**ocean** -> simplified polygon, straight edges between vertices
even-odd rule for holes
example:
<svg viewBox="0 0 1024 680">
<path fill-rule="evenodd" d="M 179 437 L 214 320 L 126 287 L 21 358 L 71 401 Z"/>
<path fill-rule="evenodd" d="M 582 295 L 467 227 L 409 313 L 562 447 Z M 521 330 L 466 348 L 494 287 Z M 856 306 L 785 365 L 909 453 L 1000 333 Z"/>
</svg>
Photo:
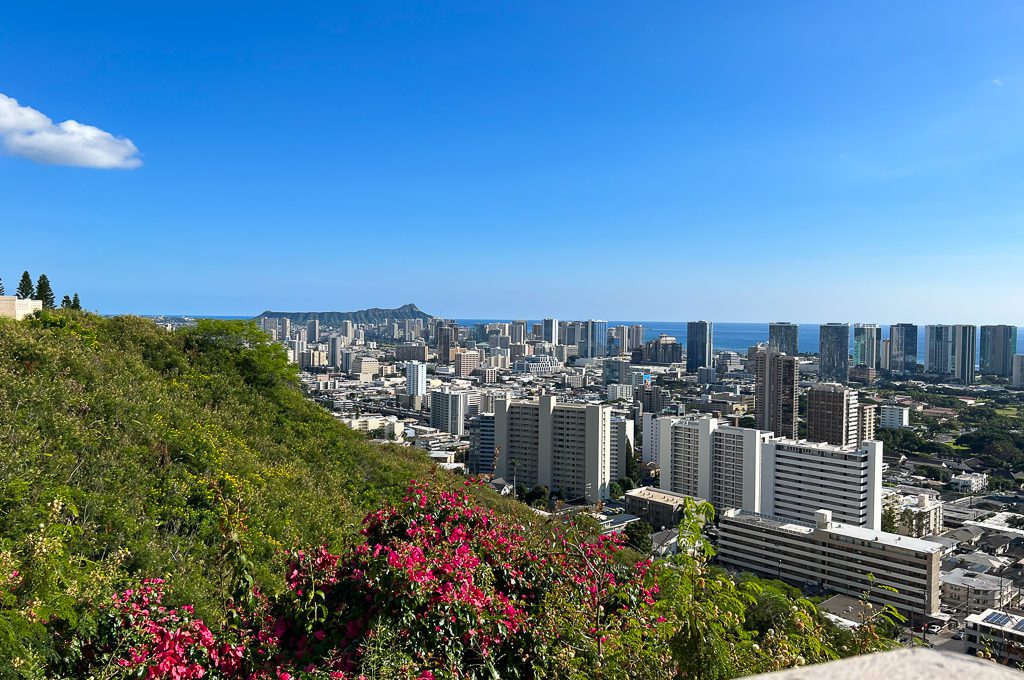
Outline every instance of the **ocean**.
<svg viewBox="0 0 1024 680">
<path fill-rule="evenodd" d="M 767 342 L 768 334 L 768 323 L 714 322 L 712 335 L 713 349 L 745 352 L 749 347 L 761 342 Z M 687 322 L 645 321 L 610 321 L 608 323 L 609 328 L 622 325 L 640 324 L 644 326 L 645 342 L 664 334 L 672 336 L 685 346 Z M 800 352 L 815 353 L 819 348 L 819 324 L 800 324 L 798 332 L 798 348 Z M 923 364 L 925 357 L 925 326 L 921 324 L 918 328 L 918 361 Z M 477 323 L 509 322 L 505 319 L 458 319 L 458 324 L 470 326 Z M 1024 354 L 1024 328 L 1019 328 L 1017 353 Z M 883 339 L 889 337 L 889 326 L 883 325 Z M 529 320 L 529 327 L 541 321 Z M 851 352 L 852 350 L 853 331 L 851 324 Z M 980 350 L 980 339 L 975 346 Z"/>
</svg>

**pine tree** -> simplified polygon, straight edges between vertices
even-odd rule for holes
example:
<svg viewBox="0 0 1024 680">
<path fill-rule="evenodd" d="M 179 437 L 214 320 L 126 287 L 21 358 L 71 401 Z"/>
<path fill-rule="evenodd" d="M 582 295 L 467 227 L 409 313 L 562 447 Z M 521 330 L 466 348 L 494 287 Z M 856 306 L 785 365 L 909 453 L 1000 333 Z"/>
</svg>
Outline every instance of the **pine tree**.
<svg viewBox="0 0 1024 680">
<path fill-rule="evenodd" d="M 0 279 L 0 295 L 5 295 L 5 292 L 3 284 L 2 279 Z"/>
<path fill-rule="evenodd" d="M 60 305 L 62 309 L 67 309 L 72 307 L 72 300 L 69 295 L 65 294 L 63 297 Z"/>
<path fill-rule="evenodd" d="M 23 272 L 23 273 L 16 292 L 18 298 L 25 299 L 30 299 L 35 297 L 35 291 L 31 277 L 27 271 Z"/>
<path fill-rule="evenodd" d="M 37 281 L 35 295 L 35 299 L 41 300 L 45 309 L 54 309 L 56 305 L 55 295 L 50 284 L 48 277 L 44 274 L 40 274 Z"/>
<path fill-rule="evenodd" d="M 71 304 L 71 308 L 77 310 L 81 310 L 82 308 L 79 296 L 77 292 L 74 292 Z"/>
</svg>

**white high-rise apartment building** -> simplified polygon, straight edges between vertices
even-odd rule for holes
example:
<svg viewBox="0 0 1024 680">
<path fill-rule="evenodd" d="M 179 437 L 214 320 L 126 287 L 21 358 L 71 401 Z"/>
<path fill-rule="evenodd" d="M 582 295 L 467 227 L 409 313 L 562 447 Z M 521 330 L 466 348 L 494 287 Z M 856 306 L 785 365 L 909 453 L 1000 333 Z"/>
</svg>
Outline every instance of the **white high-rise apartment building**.
<svg viewBox="0 0 1024 680">
<path fill-rule="evenodd" d="M 419 362 L 409 362 L 406 367 L 406 377 L 407 381 L 406 392 L 408 396 L 425 396 L 427 392 L 427 368 L 426 364 Z"/>
<path fill-rule="evenodd" d="M 887 429 L 900 429 L 909 427 L 910 423 L 909 416 L 909 408 L 895 405 L 882 405 L 880 408 L 880 416 L 879 427 Z"/>
<path fill-rule="evenodd" d="M 627 476 L 627 461 L 634 448 L 634 420 L 620 415 L 613 415 L 611 419 L 610 458 L 611 481 L 616 481 Z M 632 480 L 638 483 L 642 480 Z"/>
<path fill-rule="evenodd" d="M 480 413 L 481 394 L 474 390 L 464 390 L 454 391 L 446 387 L 439 390 L 430 391 L 430 421 L 431 427 L 460 436 L 465 434 L 466 420 Z"/>
<path fill-rule="evenodd" d="M 814 443 L 774 437 L 771 433 L 728 425 L 708 415 L 666 416 L 648 419 L 645 414 L 644 441 L 656 455 L 661 469 L 660 486 L 664 490 L 707 499 L 720 511 L 729 507 L 801 521 L 812 521 L 815 510 L 828 509 L 846 524 L 875 528 L 881 527 L 881 483 L 882 443 L 867 440 L 858 447 Z M 645 449 L 645 459 L 652 454 Z"/>
<path fill-rule="evenodd" d="M 553 395 L 543 395 L 539 399 L 526 401 L 501 399 L 495 401 L 495 441 L 496 451 L 495 474 L 511 482 L 522 483 L 528 486 L 542 485 L 570 500 L 582 498 L 591 503 L 608 498 L 608 486 L 613 481 L 611 460 L 612 410 L 610 406 L 597 404 L 560 404 Z"/>
<path fill-rule="evenodd" d="M 542 323 L 543 325 L 543 339 L 544 341 L 555 345 L 560 344 L 559 327 L 559 323 L 557 319 L 551 318 L 545 318 Z"/>
<path fill-rule="evenodd" d="M 475 350 L 464 350 L 458 352 L 455 356 L 455 375 L 458 377 L 469 377 L 475 370 L 481 366 L 481 355 L 479 351 Z"/>
</svg>

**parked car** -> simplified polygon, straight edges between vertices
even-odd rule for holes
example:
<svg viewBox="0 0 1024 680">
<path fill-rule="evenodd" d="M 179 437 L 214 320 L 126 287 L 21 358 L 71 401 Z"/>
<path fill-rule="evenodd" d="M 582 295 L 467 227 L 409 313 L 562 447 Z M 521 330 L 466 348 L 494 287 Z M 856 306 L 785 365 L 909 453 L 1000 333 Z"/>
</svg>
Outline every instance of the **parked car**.
<svg viewBox="0 0 1024 680">
<path fill-rule="evenodd" d="M 930 634 L 938 634 L 943 628 L 943 626 L 937 623 L 931 623 L 927 628 L 927 632 Z"/>
<path fill-rule="evenodd" d="M 964 631 L 962 630 L 958 630 L 954 632 L 952 636 L 951 636 L 953 640 L 963 640 L 964 636 Z"/>
</svg>

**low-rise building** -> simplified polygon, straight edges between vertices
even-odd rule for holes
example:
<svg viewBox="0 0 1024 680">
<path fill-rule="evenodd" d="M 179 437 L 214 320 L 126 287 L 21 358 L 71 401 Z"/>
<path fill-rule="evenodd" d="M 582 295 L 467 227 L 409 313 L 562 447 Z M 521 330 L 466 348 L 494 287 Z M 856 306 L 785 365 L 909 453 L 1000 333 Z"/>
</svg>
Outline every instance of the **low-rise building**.
<svg viewBox="0 0 1024 680">
<path fill-rule="evenodd" d="M 956 491 L 963 493 L 977 493 L 986 489 L 988 484 L 987 474 L 983 473 L 965 473 L 951 477 L 951 483 Z"/>
<path fill-rule="evenodd" d="M 1012 580 L 961 568 L 956 568 L 941 575 L 943 605 L 949 609 L 968 614 L 992 608 L 1000 609 L 1011 605 L 1016 597 L 1017 590 Z"/>
<path fill-rule="evenodd" d="M 677 527 L 684 516 L 684 510 L 687 499 L 692 499 L 699 504 L 704 501 L 686 495 L 651 487 L 640 487 L 626 492 L 624 497 L 626 512 L 640 517 L 649 524 L 656 529 Z"/>
<path fill-rule="evenodd" d="M 27 299 L 22 299 L 15 296 L 6 296 L 0 295 L 0 317 L 11 318 L 16 320 L 20 320 L 32 314 L 37 311 L 41 311 L 43 304 L 41 300 Z"/>
<path fill-rule="evenodd" d="M 965 621 L 964 652 L 972 656 L 989 652 L 997 663 L 1018 668 L 1024 663 L 1024 615 L 1017 612 L 1010 613 L 999 609 L 987 609 L 982 612 L 968 616 Z"/>
<path fill-rule="evenodd" d="M 723 512 L 719 526 L 719 561 L 727 567 L 782 579 L 802 587 L 813 587 L 857 597 L 864 594 L 869 601 L 892 605 L 902 612 L 926 618 L 940 612 L 940 562 L 943 546 L 937 543 L 861 527 L 832 523 L 832 513 L 826 510 L 816 511 L 814 525 L 733 510 Z"/>
</svg>

